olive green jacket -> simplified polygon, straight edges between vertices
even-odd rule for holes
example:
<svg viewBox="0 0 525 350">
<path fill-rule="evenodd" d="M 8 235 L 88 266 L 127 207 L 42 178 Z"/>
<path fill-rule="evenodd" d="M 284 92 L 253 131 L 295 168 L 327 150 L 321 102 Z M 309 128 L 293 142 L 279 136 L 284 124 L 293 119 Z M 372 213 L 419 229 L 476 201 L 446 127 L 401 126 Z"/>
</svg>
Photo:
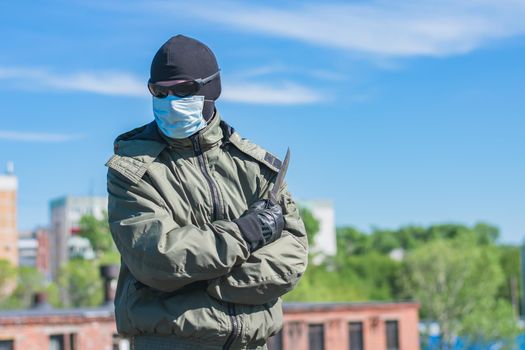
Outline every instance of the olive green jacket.
<svg viewBox="0 0 525 350">
<path fill-rule="evenodd" d="M 258 146 L 243 138 L 220 119 L 217 112 L 206 127 L 188 139 L 169 139 L 160 134 L 154 122 L 119 136 L 115 142 L 115 154 L 108 162 L 109 222 L 112 236 L 121 254 L 122 264 L 115 300 L 117 328 L 120 334 L 133 337 L 136 349 L 259 349 L 265 347 L 266 339 L 280 330 L 283 322 L 281 296 L 293 289 L 306 269 L 308 248 L 305 228 L 295 204 L 285 186 L 280 189 L 278 198 L 283 210 L 285 225 L 281 238 L 251 253 L 234 220 L 242 215 L 253 202 L 268 196 L 281 165 L 279 160 Z"/>
</svg>

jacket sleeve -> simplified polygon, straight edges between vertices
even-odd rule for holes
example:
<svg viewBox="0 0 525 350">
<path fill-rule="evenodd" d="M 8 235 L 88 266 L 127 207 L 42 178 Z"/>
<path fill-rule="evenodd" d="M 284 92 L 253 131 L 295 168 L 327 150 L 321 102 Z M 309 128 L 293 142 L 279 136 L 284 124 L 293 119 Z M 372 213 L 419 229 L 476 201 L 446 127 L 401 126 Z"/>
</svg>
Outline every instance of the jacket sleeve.
<svg viewBox="0 0 525 350">
<path fill-rule="evenodd" d="M 146 178 L 135 184 L 130 183 L 110 169 L 108 173 L 108 211 L 110 231 L 124 262 L 136 279 L 144 284 L 160 291 L 171 292 L 194 282 L 213 279 L 226 274 L 235 266 L 243 263 L 250 255 L 247 245 L 242 237 L 237 225 L 231 221 L 221 220 L 206 224 L 203 228 L 192 225 L 179 227 L 168 212 L 165 202 Z"/>
<path fill-rule="evenodd" d="M 308 246 L 306 232 L 304 225 L 295 204 L 286 188 L 282 188 L 280 199 L 285 221 L 285 226 L 281 238 L 255 251 L 251 255 L 242 265 L 236 266 L 227 274 L 219 278 L 210 281 L 207 291 L 212 297 L 229 302 L 243 304 L 263 304 L 276 299 L 293 289 L 306 269 L 308 258 Z"/>
</svg>

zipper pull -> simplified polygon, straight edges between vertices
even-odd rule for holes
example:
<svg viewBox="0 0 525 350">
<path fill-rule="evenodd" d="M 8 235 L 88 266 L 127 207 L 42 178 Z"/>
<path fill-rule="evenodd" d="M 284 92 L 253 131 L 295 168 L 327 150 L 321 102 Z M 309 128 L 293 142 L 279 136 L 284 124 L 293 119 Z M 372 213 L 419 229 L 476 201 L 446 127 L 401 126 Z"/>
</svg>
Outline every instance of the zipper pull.
<svg viewBox="0 0 525 350">
<path fill-rule="evenodd" d="M 192 143 L 194 152 L 196 155 L 200 155 L 201 153 L 201 148 L 199 138 L 198 140 L 199 135 L 198 133 L 191 137 L 191 139 Z"/>
</svg>

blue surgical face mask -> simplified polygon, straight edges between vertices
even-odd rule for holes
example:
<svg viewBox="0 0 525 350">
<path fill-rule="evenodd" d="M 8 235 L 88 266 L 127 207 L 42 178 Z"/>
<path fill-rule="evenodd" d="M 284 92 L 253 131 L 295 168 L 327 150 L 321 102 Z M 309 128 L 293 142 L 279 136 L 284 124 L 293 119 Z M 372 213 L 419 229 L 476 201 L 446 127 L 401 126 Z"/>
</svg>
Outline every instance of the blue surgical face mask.
<svg viewBox="0 0 525 350">
<path fill-rule="evenodd" d="M 153 112 L 158 126 L 165 135 L 171 138 L 180 139 L 189 137 L 205 127 L 207 124 L 203 116 L 204 96 L 198 96 L 180 97 L 172 95 L 162 98 L 153 97 Z"/>
</svg>

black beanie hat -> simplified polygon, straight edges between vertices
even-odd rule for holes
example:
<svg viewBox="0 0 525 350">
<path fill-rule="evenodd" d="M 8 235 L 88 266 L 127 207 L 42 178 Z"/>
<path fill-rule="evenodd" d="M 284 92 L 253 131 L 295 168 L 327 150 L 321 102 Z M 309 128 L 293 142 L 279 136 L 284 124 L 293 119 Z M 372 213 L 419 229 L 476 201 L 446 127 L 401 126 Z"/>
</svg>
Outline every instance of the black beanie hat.
<svg viewBox="0 0 525 350">
<path fill-rule="evenodd" d="M 152 61 L 149 82 L 153 83 L 162 81 L 204 78 L 208 77 L 217 72 L 219 68 L 214 54 L 206 45 L 192 38 L 181 35 L 178 35 L 171 38 L 165 43 L 161 47 L 157 52 Z M 220 76 L 219 76 L 202 87 L 197 94 L 205 96 L 205 104 L 203 113 L 206 120 L 210 119 L 214 111 L 214 102 L 220 96 L 221 90 L 221 85 Z"/>
</svg>

